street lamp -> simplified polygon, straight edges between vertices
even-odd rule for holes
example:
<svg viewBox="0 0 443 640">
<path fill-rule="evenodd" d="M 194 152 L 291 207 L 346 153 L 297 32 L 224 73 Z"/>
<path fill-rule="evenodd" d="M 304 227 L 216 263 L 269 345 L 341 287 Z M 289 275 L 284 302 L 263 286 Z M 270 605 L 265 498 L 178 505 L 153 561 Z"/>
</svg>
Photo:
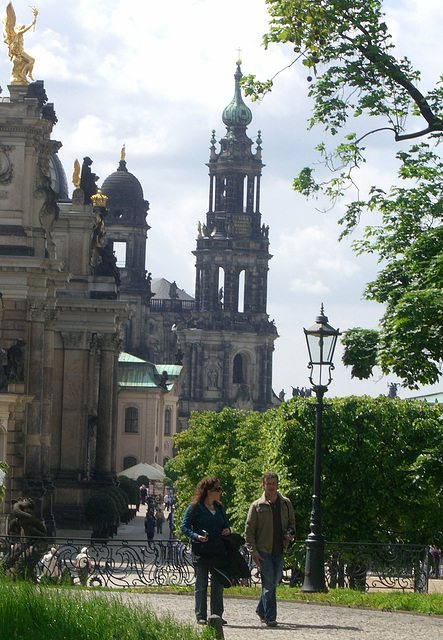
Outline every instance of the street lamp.
<svg viewBox="0 0 443 640">
<path fill-rule="evenodd" d="M 306 553 L 305 576 L 302 591 L 307 592 L 323 592 L 327 590 L 325 583 L 324 558 L 324 538 L 322 534 L 321 515 L 321 495 L 320 491 L 321 479 L 321 451 L 322 429 L 323 397 L 332 379 L 333 363 L 333 357 L 338 336 L 341 335 L 339 331 L 328 324 L 328 317 L 324 315 L 324 309 L 322 303 L 320 314 L 313 325 L 308 329 L 304 329 L 309 357 L 308 369 L 310 370 L 309 380 L 316 395 L 316 417 L 315 440 L 314 469 L 314 481 L 310 527 L 310 532 L 306 541 Z"/>
</svg>

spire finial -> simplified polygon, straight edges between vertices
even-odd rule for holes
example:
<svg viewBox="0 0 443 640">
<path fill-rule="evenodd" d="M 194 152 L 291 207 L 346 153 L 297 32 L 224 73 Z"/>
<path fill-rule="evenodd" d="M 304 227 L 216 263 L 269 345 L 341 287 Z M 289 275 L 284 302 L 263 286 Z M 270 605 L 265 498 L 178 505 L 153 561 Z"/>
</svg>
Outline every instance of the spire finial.
<svg viewBox="0 0 443 640">
<path fill-rule="evenodd" d="M 242 51 L 240 47 L 239 46 L 237 50 L 238 54 L 238 58 L 236 62 L 237 66 L 241 66 L 242 62 L 241 55 L 241 51 Z"/>
<path fill-rule="evenodd" d="M 121 150 L 121 154 L 120 161 L 124 161 L 126 156 L 126 154 L 125 143 L 124 143 Z"/>
</svg>

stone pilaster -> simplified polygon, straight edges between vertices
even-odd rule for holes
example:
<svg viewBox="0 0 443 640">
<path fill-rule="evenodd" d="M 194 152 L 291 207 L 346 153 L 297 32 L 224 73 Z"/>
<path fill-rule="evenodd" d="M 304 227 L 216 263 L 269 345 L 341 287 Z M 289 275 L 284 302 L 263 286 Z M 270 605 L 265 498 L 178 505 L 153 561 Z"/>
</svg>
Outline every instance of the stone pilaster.
<svg viewBox="0 0 443 640">
<path fill-rule="evenodd" d="M 120 339 L 118 334 L 102 334 L 98 336 L 100 351 L 100 378 L 98 404 L 97 435 L 96 452 L 95 478 L 100 481 L 111 481 L 113 473 L 113 452 L 112 447 L 115 437 L 116 420 L 114 399 L 116 380 L 116 355 L 120 348 Z"/>
</svg>

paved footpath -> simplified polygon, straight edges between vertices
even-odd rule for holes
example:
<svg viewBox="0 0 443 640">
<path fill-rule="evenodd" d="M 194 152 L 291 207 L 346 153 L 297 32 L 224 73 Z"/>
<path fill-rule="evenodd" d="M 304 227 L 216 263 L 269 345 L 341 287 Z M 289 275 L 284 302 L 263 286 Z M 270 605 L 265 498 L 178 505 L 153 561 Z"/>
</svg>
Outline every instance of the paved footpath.
<svg viewBox="0 0 443 640">
<path fill-rule="evenodd" d="M 394 613 L 365 609 L 349 608 L 318 604 L 283 601 L 278 601 L 278 628 L 269 628 L 260 623 L 255 613 L 256 598 L 232 598 L 225 593 L 225 609 L 224 616 L 229 624 L 223 628 L 225 640 L 313 640 L 438 640 L 443 637 L 443 617 L 438 617 L 404 613 Z M 146 594 L 125 593 L 114 594 L 124 602 L 152 609 L 156 614 L 171 613 L 180 621 L 194 623 L 193 595 Z"/>
<path fill-rule="evenodd" d="M 255 613 L 257 598 L 239 598 L 231 597 L 226 589 L 224 598 L 225 608 L 224 616 L 229 624 L 223 628 L 225 640 L 422 640 L 443 640 L 443 617 L 435 617 L 404 613 L 393 613 L 367 609 L 350 608 L 280 600 L 278 604 L 278 615 L 279 627 L 269 628 L 260 623 Z M 193 595 L 147 594 L 128 593 L 123 590 L 106 597 L 117 597 L 127 604 L 139 605 L 146 610 L 147 606 L 157 614 L 171 613 L 180 621 L 195 624 Z M 119 534 L 113 539 L 136 540 L 145 539 L 144 524 L 145 507 L 141 507 L 139 514 L 129 525 L 124 525 L 119 528 Z M 64 531 L 58 533 L 65 535 L 89 538 L 92 532 Z M 166 522 L 162 536 L 155 534 L 155 539 L 168 539 L 169 529 Z M 430 591 L 441 591 L 443 581 L 434 581 Z"/>
</svg>

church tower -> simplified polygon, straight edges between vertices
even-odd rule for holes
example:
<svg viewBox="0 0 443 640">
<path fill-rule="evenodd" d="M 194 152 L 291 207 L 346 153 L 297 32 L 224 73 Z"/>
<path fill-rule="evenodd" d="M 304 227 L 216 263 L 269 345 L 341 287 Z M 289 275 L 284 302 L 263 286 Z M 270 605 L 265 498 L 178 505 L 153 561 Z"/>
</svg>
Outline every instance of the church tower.
<svg viewBox="0 0 443 640">
<path fill-rule="evenodd" d="M 106 244 L 111 246 L 116 256 L 121 279 L 119 290 L 119 299 L 130 303 L 132 314 L 130 319 L 123 329 L 123 349 L 143 358 L 150 356 L 148 344 L 148 325 L 150 300 L 152 296 L 150 274 L 147 274 L 145 267 L 147 235 L 150 228 L 146 220 L 149 209 L 149 203 L 144 197 L 142 186 L 136 176 L 129 172 L 127 167 L 125 146 L 123 146 L 118 169 L 104 180 L 101 191 L 107 196 L 107 211 L 105 219 Z"/>
<path fill-rule="evenodd" d="M 226 134 L 220 141 L 220 150 L 216 148 L 215 130 L 212 135 L 209 164 L 209 205 L 205 222 L 198 225 L 197 247 L 194 253 L 196 260 L 196 309 L 190 322 L 178 326 L 177 335 L 180 348 L 184 355 L 185 377 L 181 395 L 182 421 L 186 420 L 191 411 L 220 410 L 225 406 L 264 411 L 272 404 L 272 357 L 277 331 L 267 314 L 267 275 L 270 261 L 268 227 L 262 224 L 260 209 L 260 185 L 262 166 L 260 131 L 256 140 L 256 148 L 252 150 L 253 141 L 247 136 L 247 128 L 252 119 L 252 113 L 243 100 L 240 87 L 241 69 L 238 61 L 235 76 L 235 89 L 233 99 L 223 112 L 222 118 L 226 128 Z"/>
</svg>

